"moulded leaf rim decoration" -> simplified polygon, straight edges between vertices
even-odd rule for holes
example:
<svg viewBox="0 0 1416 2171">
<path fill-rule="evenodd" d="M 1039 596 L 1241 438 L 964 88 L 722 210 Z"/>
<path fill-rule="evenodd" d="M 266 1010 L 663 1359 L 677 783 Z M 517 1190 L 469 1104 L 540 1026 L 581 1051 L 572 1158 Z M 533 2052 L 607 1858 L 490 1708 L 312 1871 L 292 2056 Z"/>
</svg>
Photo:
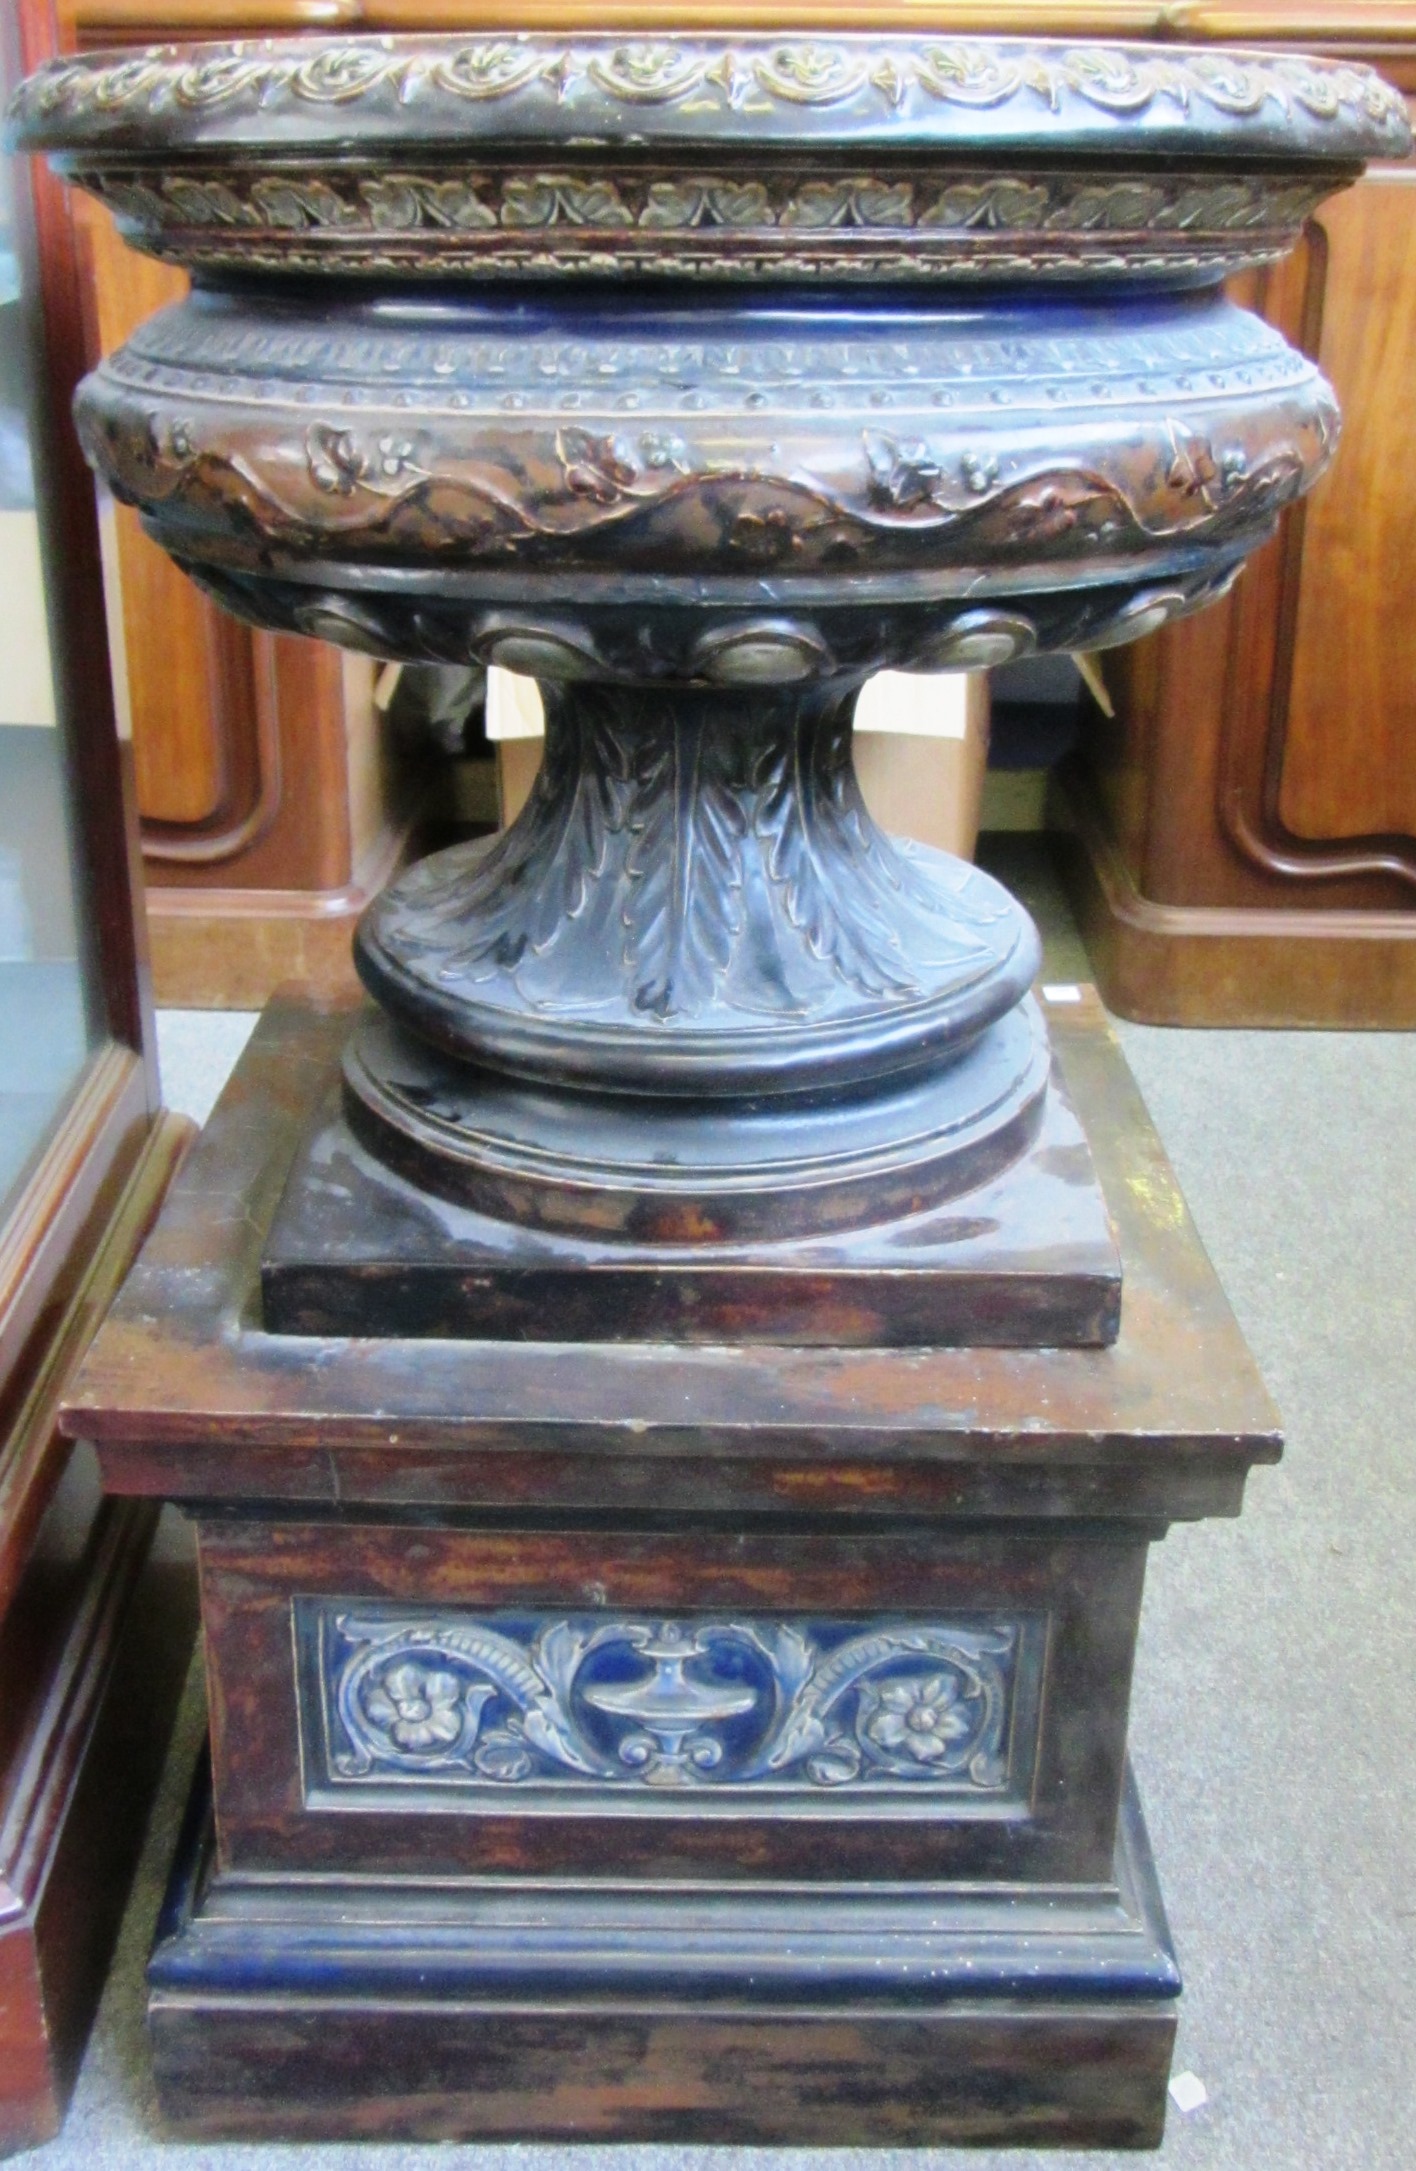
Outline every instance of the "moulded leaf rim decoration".
<svg viewBox="0 0 1416 2171">
<path fill-rule="evenodd" d="M 949 236 L 967 234 L 973 251 L 994 235 L 1066 237 L 1142 235 L 1152 249 L 1167 235 L 1192 248 L 1195 237 L 1253 233 L 1264 239 L 1295 233 L 1328 191 L 1324 181 L 1284 174 L 1166 174 L 1147 169 L 1096 174 L 1024 169 L 1003 174 L 963 170 L 944 175 L 917 168 L 745 180 L 717 170 L 584 167 L 505 170 L 477 164 L 281 168 L 277 173 L 238 171 L 219 177 L 151 166 L 89 176 L 89 183 L 129 231 L 146 227 L 198 249 L 206 233 L 269 238 L 273 231 L 325 235 L 336 245 L 351 237 L 409 234 L 476 234 L 558 226 L 671 235 L 720 228 L 739 236 L 774 231 L 800 239 L 825 232 L 914 233 L 943 248 Z"/>
</svg>

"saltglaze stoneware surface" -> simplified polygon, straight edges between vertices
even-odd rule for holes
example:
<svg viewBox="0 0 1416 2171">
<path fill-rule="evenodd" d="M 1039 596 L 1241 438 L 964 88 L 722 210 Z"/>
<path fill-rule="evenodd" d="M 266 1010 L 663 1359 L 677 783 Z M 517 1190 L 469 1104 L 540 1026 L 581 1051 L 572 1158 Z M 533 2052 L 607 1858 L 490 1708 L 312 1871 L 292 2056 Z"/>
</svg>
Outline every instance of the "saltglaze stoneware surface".
<svg viewBox="0 0 1416 2171">
<path fill-rule="evenodd" d="M 1314 365 L 1217 291 L 1226 272 L 1282 254 L 1322 196 L 1410 142 L 1402 101 L 1366 69 L 1283 57 L 1007 41 L 509 36 L 284 40 L 103 55 L 51 64 L 20 91 L 12 125 L 114 209 L 129 240 L 193 269 L 199 286 L 102 364 L 81 391 L 77 418 L 92 463 L 192 577 L 244 618 L 401 659 L 504 663 L 547 688 L 547 757 L 528 808 L 507 835 L 426 859 L 375 901 L 357 940 L 360 971 L 385 1012 L 350 1048 L 342 1116 L 314 1153 L 276 1255 L 327 1281 L 341 1248 L 311 1228 L 310 1198 L 342 1155 L 396 1253 L 532 1267 L 670 1266 L 685 1301 L 645 1313 L 617 1280 L 613 1331 L 721 1332 L 731 1312 L 694 1310 L 709 1254 L 820 1295 L 759 1317 L 764 1333 L 958 1338 L 981 1322 L 937 1304 L 907 1330 L 825 1302 L 845 1272 L 950 1273 L 964 1224 L 937 1211 L 1046 1153 L 1049 1056 L 1029 989 L 1039 952 L 1027 915 L 986 875 L 877 831 L 853 779 L 850 713 L 869 673 L 990 666 L 1033 651 L 1121 643 L 1217 596 L 1332 454 L 1337 408 Z M 991 1303 L 989 1337 L 1104 1338 L 1115 1330 L 1116 1258 L 1081 1146 L 1065 1214 L 1038 1207 L 1027 1269 L 1071 1290 L 1045 1318 Z M 464 1277 L 419 1331 L 499 1327 Z M 294 1327 L 348 1326 L 348 1306 L 320 1313 L 308 1274 Z M 507 1243 L 507 1229 L 583 1247 L 552 1259 Z M 429 1226 L 420 1195 L 472 1218 Z"/>
</svg>

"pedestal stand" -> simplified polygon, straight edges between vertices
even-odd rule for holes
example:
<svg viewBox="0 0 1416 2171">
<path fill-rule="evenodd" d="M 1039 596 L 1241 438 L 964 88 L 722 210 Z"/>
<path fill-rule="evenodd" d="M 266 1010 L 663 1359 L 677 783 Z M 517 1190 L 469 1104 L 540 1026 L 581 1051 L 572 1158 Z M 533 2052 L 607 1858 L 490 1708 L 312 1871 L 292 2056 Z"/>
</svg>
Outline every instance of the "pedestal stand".
<svg viewBox="0 0 1416 2171">
<path fill-rule="evenodd" d="M 334 1084 L 350 1020 L 293 1006 L 268 1012 L 90 1362 L 69 1424 L 97 1441 L 109 1488 L 182 1500 L 199 1524 L 216 1811 L 198 1794 L 153 1958 L 150 2018 L 163 2114 L 184 2134 L 531 2136 L 917 2144 L 1000 2139 L 1142 2145 L 1160 2137 L 1179 1979 L 1125 1762 L 1127 1698 L 1146 1547 L 1173 1519 L 1238 1512 L 1247 1467 L 1278 1455 L 1277 1424 L 1097 1003 L 1054 1010 L 1053 1038 L 1118 1228 L 1128 1295 L 1112 1347 L 853 1351 L 286 1337 L 259 1325 L 259 1255 L 309 1115 Z"/>
</svg>

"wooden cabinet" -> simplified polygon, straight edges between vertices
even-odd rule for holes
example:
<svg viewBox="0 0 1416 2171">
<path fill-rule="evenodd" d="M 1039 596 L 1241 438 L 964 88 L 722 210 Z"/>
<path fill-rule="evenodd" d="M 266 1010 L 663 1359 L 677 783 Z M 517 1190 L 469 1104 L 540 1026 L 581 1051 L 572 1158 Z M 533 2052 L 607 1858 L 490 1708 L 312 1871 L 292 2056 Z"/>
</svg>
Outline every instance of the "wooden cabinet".
<svg viewBox="0 0 1416 2171">
<path fill-rule="evenodd" d="M 1408 888 L 1416 883 L 1416 615 L 1411 608 L 1416 559 L 1411 537 L 1416 475 L 1416 168 L 1381 171 L 1327 207 L 1311 236 L 1301 326 L 1338 391 L 1347 417 L 1340 463 L 1306 509 L 1278 563 L 1275 599 L 1280 632 L 1269 721 L 1274 743 L 1274 790 L 1255 827 L 1253 853 L 1267 870 L 1291 839 L 1310 874 L 1392 873 Z"/>
<path fill-rule="evenodd" d="M 1312 221 L 1303 250 L 1242 294 L 1320 362 L 1342 402 L 1344 428 L 1336 464 L 1218 608 L 1102 660 L 1115 718 L 1092 708 L 1057 799 L 1071 881 L 1099 986 L 1121 1013 L 1158 1023 L 1385 1026 L 1416 1025 L 1416 405 L 1416 165 L 1377 167 Z M 1416 8 L 1386 8 L 1386 38 L 1365 52 L 1416 98 Z M 1340 9 L 1292 27 L 1274 11 L 1248 10 L 1248 35 L 1348 50 Z"/>
<path fill-rule="evenodd" d="M 191 1569 L 155 1557 L 152 1506 L 102 1499 L 92 1452 L 59 1437 L 57 1413 L 88 1341 L 157 1211 L 191 1128 L 159 1110 L 146 956 L 137 918 L 136 849 L 129 775 L 114 725 L 95 501 L 66 412 L 84 358 L 77 254 L 64 196 L 48 177 L 0 160 L 0 529 L 5 605 L 0 615 L 0 2154 L 34 2145 L 56 2131 L 108 1962 L 192 1642 L 196 1600 Z M 0 78 L 7 84 L 44 52 L 41 10 L 27 1 L 0 14 Z"/>
</svg>

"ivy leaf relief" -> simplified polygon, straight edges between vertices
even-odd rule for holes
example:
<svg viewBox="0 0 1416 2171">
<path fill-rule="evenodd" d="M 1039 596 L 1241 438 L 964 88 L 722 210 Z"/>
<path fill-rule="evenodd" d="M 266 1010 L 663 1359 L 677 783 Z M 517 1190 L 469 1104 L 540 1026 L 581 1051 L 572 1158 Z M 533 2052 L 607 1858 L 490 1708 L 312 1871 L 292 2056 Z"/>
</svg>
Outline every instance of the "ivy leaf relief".
<svg viewBox="0 0 1416 2171">
<path fill-rule="evenodd" d="M 933 502 L 944 481 L 944 470 L 922 440 L 899 441 L 887 434 L 866 431 L 863 438 L 870 472 L 870 494 L 874 503 L 902 513 Z"/>
<path fill-rule="evenodd" d="M 595 437 L 582 428 L 566 427 L 557 432 L 556 447 L 567 487 L 573 494 L 603 505 L 613 504 L 636 480 L 638 472 L 631 450 L 620 439 Z"/>
<path fill-rule="evenodd" d="M 307 461 L 311 478 L 320 490 L 332 495 L 349 496 L 364 478 L 366 464 L 364 456 L 352 432 L 326 424 L 314 424 L 307 435 Z"/>
</svg>

